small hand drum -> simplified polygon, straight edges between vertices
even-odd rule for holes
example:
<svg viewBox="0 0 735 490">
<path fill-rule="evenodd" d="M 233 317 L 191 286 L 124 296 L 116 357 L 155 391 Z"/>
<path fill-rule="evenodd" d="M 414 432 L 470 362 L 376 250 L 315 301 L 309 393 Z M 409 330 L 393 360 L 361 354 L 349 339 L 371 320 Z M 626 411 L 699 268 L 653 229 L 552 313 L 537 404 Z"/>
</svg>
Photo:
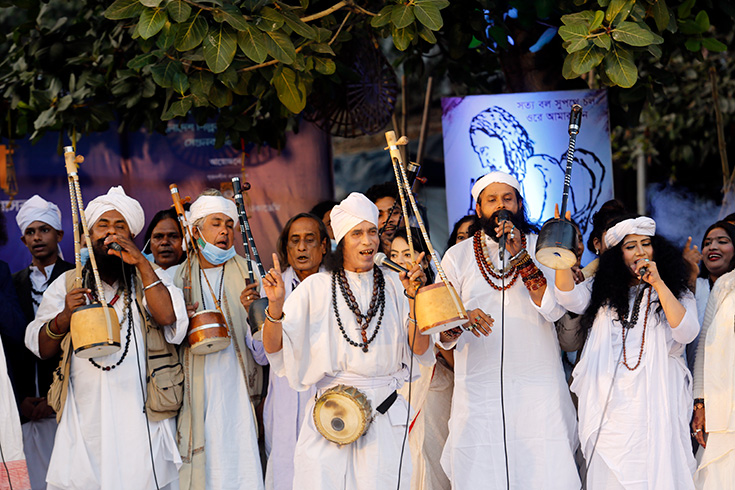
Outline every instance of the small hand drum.
<svg viewBox="0 0 735 490">
<path fill-rule="evenodd" d="M 325 391 L 316 401 L 313 413 L 314 422 L 317 429 L 326 439 L 339 445 L 346 445 L 355 441 L 366 432 L 372 420 L 372 411 L 369 400 L 361 391 L 354 387 L 343 385 L 338 385 Z"/>
<path fill-rule="evenodd" d="M 197 313 L 190 318 L 189 330 L 187 335 L 188 341 L 191 347 L 191 352 L 196 355 L 204 355 L 220 351 L 230 345 L 230 336 L 226 321 L 222 313 L 216 310 L 204 310 Z"/>
</svg>

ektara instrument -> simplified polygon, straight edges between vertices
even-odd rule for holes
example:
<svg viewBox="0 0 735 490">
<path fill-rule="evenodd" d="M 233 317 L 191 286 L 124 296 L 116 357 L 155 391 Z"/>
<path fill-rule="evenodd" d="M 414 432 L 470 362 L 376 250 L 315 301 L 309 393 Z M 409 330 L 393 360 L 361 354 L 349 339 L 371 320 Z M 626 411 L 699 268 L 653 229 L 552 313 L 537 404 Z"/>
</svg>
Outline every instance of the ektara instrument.
<svg viewBox="0 0 735 490">
<path fill-rule="evenodd" d="M 189 327 L 187 333 L 187 339 L 192 353 L 196 355 L 204 355 L 220 351 L 228 347 L 231 341 L 228 326 L 225 316 L 219 308 L 216 298 L 206 275 L 202 274 L 217 307 L 217 310 L 203 310 L 196 313 L 189 319 Z M 194 253 L 199 253 L 198 243 L 193 238 L 193 234 L 187 219 L 181 198 L 176 184 L 170 184 L 170 189 L 175 209 L 184 234 L 184 239 L 193 247 Z M 183 292 L 186 305 L 192 305 L 191 284 L 192 268 L 190 254 L 187 253 L 186 262 L 188 273 L 184 275 Z M 206 285 L 200 284 L 201 289 Z"/>
<path fill-rule="evenodd" d="M 543 225 L 539 233 L 536 248 L 536 259 L 542 264 L 555 270 L 570 269 L 577 261 L 576 253 L 578 241 L 577 230 L 573 223 L 565 218 L 569 194 L 572 168 L 577 136 L 581 125 L 582 107 L 575 103 L 571 110 L 568 132 L 570 136 L 567 154 L 567 164 L 565 174 L 562 206 L 559 218 L 552 218 Z"/>
<path fill-rule="evenodd" d="M 78 175 L 78 164 L 85 160 L 82 156 L 76 156 L 73 147 L 68 146 L 64 148 L 65 167 L 67 172 L 74 229 L 75 251 L 75 275 L 74 288 L 83 288 L 81 256 L 81 235 L 78 224 L 80 220 L 86 245 L 90 252 L 89 259 L 95 283 L 98 301 L 78 308 L 71 314 L 70 329 L 73 349 L 76 356 L 82 358 L 90 358 L 106 356 L 116 352 L 120 349 L 120 327 L 117 314 L 111 306 L 103 303 L 105 297 L 97 267 L 96 260 L 89 232 L 88 222 L 84 213 L 84 207 Z"/>
<path fill-rule="evenodd" d="M 370 403 L 365 394 L 355 387 L 344 385 L 337 385 L 325 391 L 316 401 L 313 412 L 314 423 L 319 433 L 328 440 L 339 445 L 347 445 L 357 440 L 367 431 L 372 420 L 372 409 Z"/>
</svg>

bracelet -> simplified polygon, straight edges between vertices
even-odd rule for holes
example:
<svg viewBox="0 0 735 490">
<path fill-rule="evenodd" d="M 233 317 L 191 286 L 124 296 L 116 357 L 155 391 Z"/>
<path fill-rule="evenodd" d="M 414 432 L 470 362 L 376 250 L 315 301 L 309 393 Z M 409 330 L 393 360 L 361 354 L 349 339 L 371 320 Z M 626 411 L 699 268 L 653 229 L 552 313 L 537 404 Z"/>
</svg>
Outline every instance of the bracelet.
<svg viewBox="0 0 735 490">
<path fill-rule="evenodd" d="M 280 318 L 276 319 L 271 316 L 269 312 L 268 307 L 264 308 L 264 313 L 266 317 L 266 319 L 272 323 L 281 323 L 284 321 L 285 317 L 285 312 L 282 312 L 282 314 Z"/>
<path fill-rule="evenodd" d="M 143 290 L 144 292 L 158 285 L 158 284 L 162 284 L 162 280 L 158 280 L 152 283 L 147 286 L 143 287 Z"/>
<path fill-rule="evenodd" d="M 414 300 L 416 296 L 412 296 L 408 294 L 407 290 L 404 289 L 403 294 L 408 298 L 412 300 Z"/>
<path fill-rule="evenodd" d="M 53 340 L 59 340 L 65 337 L 66 334 L 57 334 L 53 332 L 50 328 L 50 326 L 52 322 L 53 321 L 57 326 L 58 328 L 57 319 L 58 316 L 46 323 L 45 328 L 46 333 L 49 338 Z"/>
</svg>

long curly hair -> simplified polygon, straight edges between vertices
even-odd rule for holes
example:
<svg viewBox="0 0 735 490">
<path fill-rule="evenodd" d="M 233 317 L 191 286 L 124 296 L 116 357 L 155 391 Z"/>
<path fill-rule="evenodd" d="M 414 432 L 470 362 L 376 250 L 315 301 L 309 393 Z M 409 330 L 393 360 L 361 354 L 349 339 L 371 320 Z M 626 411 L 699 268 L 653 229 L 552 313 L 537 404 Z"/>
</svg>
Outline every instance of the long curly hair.
<svg viewBox="0 0 735 490">
<path fill-rule="evenodd" d="M 587 331 L 591 328 L 595 318 L 601 308 L 608 306 L 617 313 L 618 319 L 627 318 L 629 311 L 629 292 L 631 285 L 631 281 L 634 277 L 632 272 L 624 263 L 622 247 L 622 242 L 605 251 L 600 257 L 599 267 L 593 282 L 590 304 L 581 319 L 581 325 Z M 656 263 L 661 278 L 677 299 L 681 299 L 687 290 L 687 269 L 680 250 L 675 247 L 666 239 L 658 235 L 654 235 L 651 239 L 653 250 L 653 259 Z"/>
</svg>

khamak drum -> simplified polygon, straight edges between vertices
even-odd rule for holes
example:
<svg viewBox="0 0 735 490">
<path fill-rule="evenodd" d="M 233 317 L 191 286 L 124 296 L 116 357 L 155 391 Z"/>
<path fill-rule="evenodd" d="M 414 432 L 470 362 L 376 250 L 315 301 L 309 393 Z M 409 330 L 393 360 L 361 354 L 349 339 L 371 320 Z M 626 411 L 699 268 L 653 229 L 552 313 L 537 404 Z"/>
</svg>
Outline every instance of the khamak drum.
<svg viewBox="0 0 735 490">
<path fill-rule="evenodd" d="M 220 351 L 226 348 L 230 343 L 230 336 L 226 321 L 223 314 L 216 310 L 204 310 L 197 313 L 190 318 L 189 330 L 187 336 L 191 348 L 191 352 L 196 355 L 204 355 Z"/>
<path fill-rule="evenodd" d="M 116 352 L 120 349 L 120 327 L 116 312 L 111 306 L 94 303 L 77 308 L 72 314 L 70 325 L 74 354 L 81 358 L 91 358 L 107 356 Z M 111 328 L 108 330 L 108 320 Z"/>
<path fill-rule="evenodd" d="M 355 441 L 366 432 L 372 420 L 372 411 L 370 403 L 364 393 L 352 386 L 338 385 L 325 391 L 316 401 L 313 413 L 314 423 L 320 434 L 328 440 L 339 445 L 346 445 Z"/>
<path fill-rule="evenodd" d="M 420 332 L 425 335 L 453 329 L 467 323 L 468 319 L 466 311 L 453 286 L 448 283 L 440 282 L 419 288 L 415 301 L 416 319 Z"/>
</svg>

